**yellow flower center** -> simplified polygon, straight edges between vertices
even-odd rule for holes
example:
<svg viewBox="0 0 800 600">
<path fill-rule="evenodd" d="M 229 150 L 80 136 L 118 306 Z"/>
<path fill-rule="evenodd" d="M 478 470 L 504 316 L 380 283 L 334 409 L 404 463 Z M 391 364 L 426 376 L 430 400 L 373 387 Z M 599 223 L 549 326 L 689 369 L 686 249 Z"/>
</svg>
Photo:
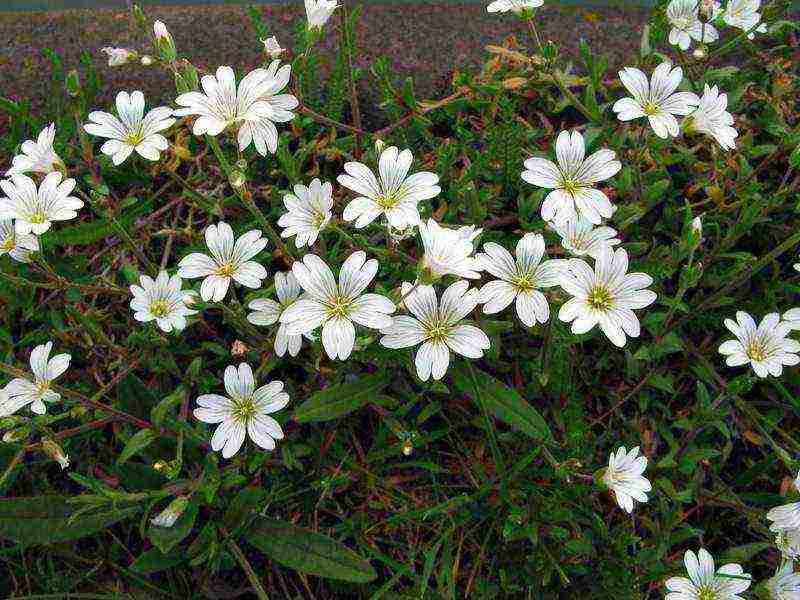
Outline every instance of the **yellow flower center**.
<svg viewBox="0 0 800 600">
<path fill-rule="evenodd" d="M 533 291 L 536 287 L 535 284 L 535 280 L 532 274 L 526 274 L 519 274 L 513 277 L 511 281 L 512 285 L 522 291 L 527 292 Z"/>
<path fill-rule="evenodd" d="M 394 207 L 398 202 L 398 198 L 393 194 L 382 194 L 376 198 L 376 203 L 384 209 L 390 209 Z"/>
<path fill-rule="evenodd" d="M 707 586 L 701 586 L 697 591 L 698 596 L 698 600 L 716 600 L 717 596 L 715 590 Z"/>
<path fill-rule="evenodd" d="M 46 216 L 43 211 L 40 210 L 30 215 L 28 219 L 29 222 L 35 224 L 40 224 L 46 222 Z"/>
<path fill-rule="evenodd" d="M 451 328 L 445 323 L 438 320 L 427 325 L 426 330 L 427 338 L 432 341 L 442 342 L 449 332 Z"/>
<path fill-rule="evenodd" d="M 216 274 L 220 276 L 227 277 L 231 277 L 235 270 L 234 264 L 226 264 L 218 267 Z"/>
<path fill-rule="evenodd" d="M 247 398 L 242 398 L 234 399 L 234 406 L 233 415 L 238 421 L 246 423 L 256 414 L 256 407 L 251 396 Z"/>
<path fill-rule="evenodd" d="M 759 362 L 764 360 L 766 357 L 766 353 L 764 347 L 756 340 L 749 342 L 746 347 L 746 353 L 749 358 L 753 361 Z"/>
<path fill-rule="evenodd" d="M 140 126 L 137 130 L 129 132 L 124 138 L 124 142 L 134 147 L 138 145 L 145 139 Z"/>
<path fill-rule="evenodd" d="M 150 311 L 155 317 L 160 318 L 165 317 L 169 312 L 169 307 L 168 303 L 164 300 L 156 300 L 151 303 L 150 307 Z"/>
<path fill-rule="evenodd" d="M 342 297 L 336 297 L 328 303 L 327 309 L 329 318 L 339 318 L 348 317 L 351 301 L 346 298 Z"/>
<path fill-rule="evenodd" d="M 563 177 L 562 182 L 562 187 L 565 191 L 574 196 L 582 187 L 579 183 L 567 177 Z"/>
<path fill-rule="evenodd" d="M 642 107 L 643 112 L 648 116 L 653 116 L 659 114 L 661 111 L 660 107 L 650 102 L 646 102 Z"/>
<path fill-rule="evenodd" d="M 0 246 L 0 250 L 8 252 L 12 251 L 16 246 L 16 239 L 13 233 L 6 238 Z"/>
<path fill-rule="evenodd" d="M 36 382 L 36 388 L 39 394 L 43 394 L 49 390 L 51 385 L 50 381 L 44 380 L 40 380 Z"/>
<path fill-rule="evenodd" d="M 325 221 L 325 215 L 320 212 L 315 212 L 312 219 L 312 224 L 315 228 L 319 229 Z"/>
<path fill-rule="evenodd" d="M 613 307 L 613 299 L 611 294 L 606 287 L 598 286 L 592 290 L 588 296 L 587 301 L 592 308 L 603 311 L 607 310 Z"/>
</svg>

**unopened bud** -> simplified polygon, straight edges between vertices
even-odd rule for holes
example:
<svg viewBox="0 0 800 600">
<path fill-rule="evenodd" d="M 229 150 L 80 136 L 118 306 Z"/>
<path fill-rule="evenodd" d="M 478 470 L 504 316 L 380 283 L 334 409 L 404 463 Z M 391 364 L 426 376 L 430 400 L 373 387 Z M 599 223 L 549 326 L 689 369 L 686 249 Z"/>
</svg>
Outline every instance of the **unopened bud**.
<svg viewBox="0 0 800 600">
<path fill-rule="evenodd" d="M 148 55 L 145 55 L 141 57 L 140 61 L 143 66 L 150 66 L 154 63 L 154 59 Z"/>
<path fill-rule="evenodd" d="M 232 187 L 236 188 L 240 188 L 244 186 L 246 182 L 246 178 L 243 172 L 237 169 L 230 172 L 229 181 Z"/>
<path fill-rule="evenodd" d="M 413 445 L 410 439 L 407 439 L 403 444 L 402 448 L 402 452 L 405 456 L 409 456 L 412 454 L 413 450 Z"/>
<path fill-rule="evenodd" d="M 153 463 L 152 467 L 155 471 L 160 472 L 164 470 L 166 466 L 167 466 L 165 461 L 160 460 Z"/>
<path fill-rule="evenodd" d="M 159 53 L 162 59 L 166 61 L 172 61 L 178 58 L 174 41 L 165 24 L 159 20 L 155 20 L 153 28 L 156 49 Z"/>
<path fill-rule="evenodd" d="M 239 357 L 243 356 L 247 353 L 249 349 L 247 345 L 242 341 L 237 339 L 233 343 L 231 347 L 231 355 L 235 357 Z"/>
<path fill-rule="evenodd" d="M 702 59 L 706 57 L 707 56 L 707 52 L 706 48 L 702 46 L 699 46 L 693 50 L 693 57 L 696 59 Z"/>
<path fill-rule="evenodd" d="M 381 139 L 377 139 L 374 144 L 376 152 L 379 154 L 381 154 L 385 146 L 385 142 Z"/>
<path fill-rule="evenodd" d="M 248 164 L 246 159 L 242 158 L 241 158 L 236 161 L 235 166 L 239 171 L 245 172 L 247 169 Z"/>
<path fill-rule="evenodd" d="M 69 457 L 65 454 L 60 446 L 53 440 L 49 438 L 42 439 L 42 449 L 48 456 L 60 464 L 62 470 L 69 466 Z"/>
<path fill-rule="evenodd" d="M 696 216 L 691 222 L 691 226 L 693 233 L 701 238 L 703 229 L 702 225 L 702 221 L 700 216 Z"/>
<path fill-rule="evenodd" d="M 26 439 L 30 435 L 31 429 L 29 426 L 27 426 L 14 429 L 5 432 L 1 440 L 6 443 L 13 443 L 21 441 Z"/>
<path fill-rule="evenodd" d="M 105 47 L 100 50 L 108 56 L 108 65 L 112 67 L 120 66 L 134 59 L 138 56 L 136 52 L 125 48 L 109 47 Z"/>
<path fill-rule="evenodd" d="M 80 93 L 80 81 L 79 76 L 77 70 L 73 69 L 67 73 L 65 83 L 67 92 L 69 96 L 73 97 L 77 97 Z"/>
<path fill-rule="evenodd" d="M 265 39 L 260 39 L 264 46 L 264 50 L 269 56 L 273 58 L 277 58 L 284 50 L 279 44 L 276 37 L 274 36 Z"/>
<path fill-rule="evenodd" d="M 159 527 L 168 528 L 172 527 L 185 510 L 188 505 L 188 497 L 179 496 L 172 501 L 159 515 L 151 519 L 151 523 L 155 526 Z"/>
</svg>

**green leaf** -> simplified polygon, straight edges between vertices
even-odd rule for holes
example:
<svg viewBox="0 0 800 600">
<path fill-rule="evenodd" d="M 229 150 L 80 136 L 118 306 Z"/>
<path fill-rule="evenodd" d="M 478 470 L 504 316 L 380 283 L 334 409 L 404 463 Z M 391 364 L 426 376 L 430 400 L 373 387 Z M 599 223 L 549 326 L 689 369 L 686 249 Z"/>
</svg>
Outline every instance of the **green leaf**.
<svg viewBox="0 0 800 600">
<path fill-rule="evenodd" d="M 249 514 L 253 512 L 258 506 L 264 497 L 266 493 L 263 489 L 257 488 L 249 487 L 241 489 L 228 508 L 224 517 L 224 523 L 227 528 L 231 530 L 235 529 L 243 523 Z"/>
<path fill-rule="evenodd" d="M 368 403 L 380 391 L 389 383 L 389 376 L 387 372 L 383 372 L 362 377 L 355 381 L 332 386 L 314 394 L 295 411 L 294 419 L 301 423 L 326 421 L 342 417 L 359 409 Z"/>
<path fill-rule="evenodd" d="M 152 548 L 143 553 L 131 564 L 130 569 L 138 573 L 149 574 L 159 572 L 170 568 L 178 564 L 182 561 L 182 553 L 176 552 L 165 554 L 161 552 L 158 548 Z"/>
<path fill-rule="evenodd" d="M 151 524 L 148 533 L 148 538 L 162 553 L 166 555 L 190 533 L 193 527 L 198 511 L 197 505 L 193 504 L 189 504 L 184 512 L 171 527 L 160 527 Z"/>
<path fill-rule="evenodd" d="M 129 439 L 117 460 L 117 465 L 123 464 L 134 455 L 148 446 L 154 441 L 156 436 L 154 431 L 151 429 L 142 429 L 137 432 Z"/>
<path fill-rule="evenodd" d="M 551 439 L 552 435 L 546 421 L 539 412 L 522 398 L 517 391 L 507 386 L 484 372 L 476 371 L 478 391 L 489 412 L 502 421 L 517 428 L 531 438 L 541 440 Z M 471 375 L 468 369 L 462 365 L 458 365 L 452 372 L 454 384 L 459 391 L 474 398 L 475 394 L 475 389 Z"/>
<path fill-rule="evenodd" d="M 259 516 L 248 530 L 245 539 L 255 547 L 278 563 L 303 573 L 313 574 L 322 577 L 360 583 L 365 583 L 373 580 L 378 576 L 370 564 L 343 544 L 327 536 L 287 523 Z"/>
<path fill-rule="evenodd" d="M 115 507 L 94 508 L 71 519 L 74 514 L 86 507 L 74 506 L 68 503 L 69 498 L 65 496 L 40 496 L 35 497 L 0 499 L 0 537 L 27 544 L 36 544 L 53 543 L 78 539 L 101 531 L 137 512 L 139 508 L 135 506 L 125 508 Z"/>
</svg>

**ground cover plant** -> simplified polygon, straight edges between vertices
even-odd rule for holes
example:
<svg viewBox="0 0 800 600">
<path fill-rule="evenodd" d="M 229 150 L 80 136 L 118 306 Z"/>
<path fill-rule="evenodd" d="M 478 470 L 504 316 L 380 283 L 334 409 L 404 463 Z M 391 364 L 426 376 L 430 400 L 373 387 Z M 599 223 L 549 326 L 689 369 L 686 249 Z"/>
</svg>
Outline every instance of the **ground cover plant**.
<svg viewBox="0 0 800 600">
<path fill-rule="evenodd" d="M 672 600 L 792 599 L 800 596 L 794 561 L 800 554 L 797 365 L 800 361 L 796 214 L 800 181 L 797 23 L 784 18 L 788 5 L 747 0 L 660 2 L 618 73 L 587 39 L 576 65 L 540 32 L 542 0 L 495 0 L 486 13 L 523 31 L 487 48 L 483 67 L 456 72 L 444 96 L 422 101 L 411 78 L 397 78 L 387 57 L 359 67 L 359 8 L 329 0 L 309 0 L 292 36 L 277 38 L 260 10 L 249 10 L 250 25 L 263 44 L 263 65 L 205 64 L 184 53 L 166 24 L 133 7 L 128 18 L 146 45 L 95 48 L 121 73 L 158 68 L 174 86 L 167 100 L 154 101 L 134 87 L 120 88 L 109 102 L 90 58 L 68 71 L 52 52 L 52 97 L 35 111 L 24 99 L 0 98 L 9 126 L 0 141 L 4 176 L 0 182 L 0 297 L 3 303 L 0 474 L 0 588 L 13 598 L 498 598 L 668 598 Z M 364 119 L 367 86 L 382 114 L 377 126 Z M 319 48 L 333 37 L 336 51 L 328 65 Z"/>
</svg>

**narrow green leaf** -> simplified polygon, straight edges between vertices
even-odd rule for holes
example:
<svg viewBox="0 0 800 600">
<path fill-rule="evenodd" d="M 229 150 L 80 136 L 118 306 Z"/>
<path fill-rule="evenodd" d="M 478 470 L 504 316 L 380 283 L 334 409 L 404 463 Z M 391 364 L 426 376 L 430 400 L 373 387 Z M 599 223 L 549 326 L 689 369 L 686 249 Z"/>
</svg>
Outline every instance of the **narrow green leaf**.
<svg viewBox="0 0 800 600">
<path fill-rule="evenodd" d="M 355 381 L 332 386 L 314 394 L 295 411 L 294 419 L 301 423 L 326 421 L 342 417 L 363 407 L 380 391 L 389 383 L 389 375 L 385 372 L 362 377 Z"/>
<path fill-rule="evenodd" d="M 182 561 L 182 553 L 176 552 L 165 554 L 161 552 L 158 548 L 152 548 L 144 552 L 131 564 L 130 569 L 133 571 L 144 574 L 149 574 L 159 572 L 170 568 L 178 564 Z"/>
<path fill-rule="evenodd" d="M 253 512 L 258 506 L 266 493 L 263 489 L 257 488 L 249 487 L 241 490 L 233 500 L 228 508 L 224 517 L 224 523 L 226 527 L 231 530 L 235 529 L 243 523 L 249 514 Z"/>
<path fill-rule="evenodd" d="M 341 543 L 327 536 L 287 523 L 259 516 L 248 530 L 245 539 L 251 544 L 278 563 L 301 572 L 328 578 L 360 583 L 372 581 L 378 576 L 371 565 L 354 552 Z"/>
<path fill-rule="evenodd" d="M 134 434 L 128 441 L 117 460 L 117 465 L 123 464 L 134 455 L 148 446 L 155 440 L 155 432 L 151 429 L 142 429 Z"/>
</svg>

